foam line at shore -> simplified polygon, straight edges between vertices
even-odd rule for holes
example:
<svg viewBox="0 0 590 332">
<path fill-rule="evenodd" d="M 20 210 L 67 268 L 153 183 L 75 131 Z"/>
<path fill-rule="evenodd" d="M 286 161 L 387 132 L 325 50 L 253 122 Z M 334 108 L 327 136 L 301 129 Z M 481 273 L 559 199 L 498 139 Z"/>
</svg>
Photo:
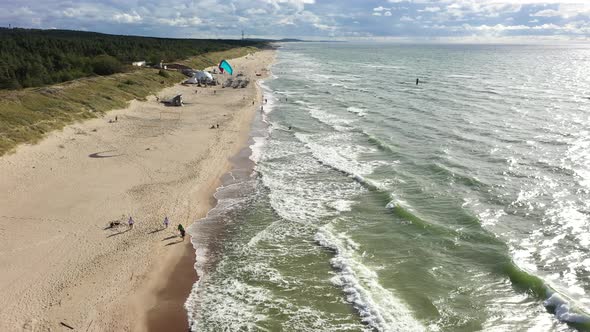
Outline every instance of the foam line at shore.
<svg viewBox="0 0 590 332">
<path fill-rule="evenodd" d="M 269 88 L 261 80 L 256 82 L 262 99 L 261 103 L 263 107 L 261 112 L 257 111 L 251 126 L 250 137 L 251 144 L 236 155 L 235 165 L 231 171 L 227 173 L 221 186 L 217 188 L 214 197 L 216 201 L 215 207 L 208 212 L 206 217 L 193 223 L 188 229 L 196 256 L 194 267 L 200 278 L 194 285 L 189 296 L 185 302 L 185 306 L 188 316 L 189 325 L 193 331 L 198 331 L 199 322 L 196 314 L 200 303 L 199 298 L 200 285 L 207 276 L 207 272 L 218 262 L 220 253 L 211 247 L 215 245 L 212 240 L 218 234 L 222 233 L 227 221 L 224 217 L 228 212 L 245 206 L 251 198 L 257 182 L 256 175 L 252 168 L 239 168 L 241 164 L 248 164 L 245 158 L 256 163 L 260 160 L 263 148 L 269 138 L 271 127 L 267 120 L 267 114 L 272 111 L 275 100 Z"/>
<path fill-rule="evenodd" d="M 374 330 L 387 332 L 400 331 L 424 331 L 425 329 L 419 321 L 414 318 L 406 305 L 389 290 L 385 288 L 379 283 L 377 273 L 362 263 L 362 257 L 358 253 L 359 245 L 345 234 L 336 232 L 331 223 L 319 228 L 314 240 L 320 245 L 334 252 L 334 257 L 329 261 L 336 272 L 336 276 L 331 279 L 332 283 L 342 289 L 346 296 L 347 301 L 351 303 L 360 315 L 362 322 Z"/>
</svg>

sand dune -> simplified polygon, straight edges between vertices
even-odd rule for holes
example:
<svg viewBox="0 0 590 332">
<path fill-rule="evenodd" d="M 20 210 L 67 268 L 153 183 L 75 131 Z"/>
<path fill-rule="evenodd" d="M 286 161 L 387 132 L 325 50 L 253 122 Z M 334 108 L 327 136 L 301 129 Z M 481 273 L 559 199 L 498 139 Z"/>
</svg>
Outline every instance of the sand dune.
<svg viewBox="0 0 590 332">
<path fill-rule="evenodd" d="M 166 107 L 151 96 L 146 102 L 134 101 L 125 109 L 110 112 L 105 117 L 70 126 L 49 136 L 38 145 L 18 147 L 17 153 L 0 158 L 0 309 L 0 331 L 36 331 L 55 330 L 62 322 L 80 331 L 111 331 L 142 330 L 143 311 L 154 305 L 150 292 L 163 282 L 158 278 L 169 278 L 171 262 L 177 262 L 187 249 L 189 238 L 182 243 L 175 230 L 179 222 L 186 226 L 206 213 L 219 178 L 229 168 L 228 158 L 237 152 L 247 141 L 250 123 L 259 104 L 260 94 L 254 83 L 245 89 L 200 88 L 178 85 L 157 93 L 160 99 L 182 93 L 186 103 L 185 107 Z M 255 73 L 268 66 L 274 58 L 273 51 L 262 51 L 248 57 L 231 61 L 235 70 L 255 79 Z M 167 215 L 172 222 L 168 229 L 162 229 L 162 220 Z M 130 215 L 135 219 L 135 226 L 131 230 L 125 225 Z M 123 224 L 114 228 L 106 228 L 109 222 L 117 220 Z M 208 129 L 213 124 L 219 124 L 219 129 Z M 117 115 L 118 122 L 109 123 Z"/>
</svg>

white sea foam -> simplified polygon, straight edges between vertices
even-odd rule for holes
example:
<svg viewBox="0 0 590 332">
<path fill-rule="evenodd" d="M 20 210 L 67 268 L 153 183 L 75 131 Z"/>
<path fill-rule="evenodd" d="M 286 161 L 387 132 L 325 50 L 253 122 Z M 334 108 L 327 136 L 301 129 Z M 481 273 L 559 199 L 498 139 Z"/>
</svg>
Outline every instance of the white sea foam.
<svg viewBox="0 0 590 332">
<path fill-rule="evenodd" d="M 448 78 L 456 78 L 471 79 L 476 77 L 469 75 L 453 74 L 451 75 L 447 75 Z"/>
<path fill-rule="evenodd" d="M 367 68 L 380 69 L 398 69 L 403 68 L 402 66 L 390 65 L 385 65 L 367 64 L 359 64 L 362 65 L 362 66 Z M 358 63 L 357 65 L 359 65 Z"/>
<path fill-rule="evenodd" d="M 552 293 L 550 297 L 543 302 L 545 306 L 554 310 L 556 316 L 560 321 L 572 323 L 590 323 L 590 317 L 587 315 L 576 311 L 572 309 L 570 302 L 562 296 L 557 293 Z"/>
<path fill-rule="evenodd" d="M 253 184 L 251 181 L 238 182 L 225 186 L 219 187 L 214 195 L 217 199 L 217 205 L 207 213 L 206 217 L 192 224 L 187 230 L 191 237 L 191 241 L 195 250 L 196 260 L 194 267 L 200 279 L 193 285 L 190 295 L 185 302 L 185 307 L 188 314 L 189 326 L 191 326 L 193 331 L 198 331 L 198 306 L 201 302 L 200 288 L 202 281 L 207 279 L 206 268 L 210 258 L 209 251 L 209 238 L 207 237 L 209 233 L 215 233 L 215 228 L 222 226 L 219 217 L 224 213 L 232 209 L 239 208 L 247 201 L 248 197 L 239 197 L 241 189 L 245 189 Z"/>
<path fill-rule="evenodd" d="M 395 207 L 399 207 L 404 209 L 408 211 L 413 211 L 413 209 L 410 204 L 406 201 L 400 198 L 397 194 L 392 192 L 390 195 L 391 200 L 390 201 L 386 206 L 386 208 L 390 209 L 394 209 Z"/>
<path fill-rule="evenodd" d="M 254 142 L 250 147 L 251 151 L 250 159 L 256 163 L 260 160 L 263 149 L 267 141 L 272 130 L 272 125 L 268 122 L 267 115 L 273 111 L 276 102 L 276 98 L 273 93 L 271 89 L 266 85 L 265 86 L 265 81 L 261 80 L 258 83 L 263 92 L 263 100 L 264 106 L 262 114 L 262 121 L 268 125 L 265 131 L 259 131 L 255 133 L 252 138 Z"/>
<path fill-rule="evenodd" d="M 394 295 L 392 291 L 385 288 L 379 283 L 378 274 L 362 262 L 363 258 L 359 253 L 359 245 L 345 234 L 336 232 L 332 224 L 327 224 L 319 229 L 315 237 L 317 243 L 335 252 L 335 256 L 331 261 L 332 266 L 337 270 L 337 274 L 331 281 L 336 285 L 342 288 L 346 295 L 347 301 L 351 303 L 358 312 L 363 322 L 372 328 L 379 331 L 421 331 L 425 330 L 424 326 L 413 317 L 406 304 Z"/>
<path fill-rule="evenodd" d="M 353 107 L 348 107 L 347 110 L 348 112 L 355 113 L 357 116 L 362 117 L 366 116 L 366 110 L 362 109 L 363 108 Z"/>
<path fill-rule="evenodd" d="M 217 200 L 216 206 L 207 213 L 206 217 L 190 226 L 187 230 L 191 237 L 191 241 L 195 250 L 196 258 L 195 269 L 200 278 L 193 286 L 190 294 L 185 303 L 189 321 L 192 331 L 198 331 L 197 305 L 201 302 L 199 290 L 202 282 L 208 277 L 205 273 L 209 258 L 209 239 L 205 238 L 209 232 L 208 227 L 214 228 L 219 227 L 220 220 L 217 218 L 230 210 L 239 208 L 249 200 L 249 195 L 244 195 L 241 191 L 252 191 L 255 185 L 255 180 L 245 177 L 241 179 L 232 176 L 234 181 L 216 189 L 214 196 Z M 225 310 L 219 315 L 231 315 L 235 326 L 254 326 L 255 321 L 262 318 L 255 311 L 255 306 L 249 307 L 241 303 L 232 302 L 231 297 L 223 297 L 230 302 L 224 303 Z M 254 142 L 250 147 L 251 151 L 249 158 L 255 162 L 259 161 L 270 134 L 270 127 L 265 131 L 258 131 L 252 138 Z M 272 112 L 275 100 L 272 90 L 264 84 L 263 80 L 258 83 L 264 94 L 266 101 L 262 120 L 266 121 L 266 114 Z M 233 284 L 241 287 L 233 287 L 238 292 L 242 292 L 244 288 L 261 297 L 265 290 L 254 289 L 250 286 L 245 286 L 236 280 Z M 271 272 L 267 274 L 280 278 Z"/>
<path fill-rule="evenodd" d="M 327 204 L 330 207 L 338 211 L 342 212 L 351 211 L 352 207 L 352 206 L 355 202 L 355 201 L 339 199 L 339 200 L 334 201 Z"/>
<path fill-rule="evenodd" d="M 333 201 L 356 194 L 361 189 L 359 185 L 352 182 L 331 183 L 330 181 L 318 181 L 316 174 L 323 172 L 322 165 L 317 163 L 311 155 L 300 155 L 291 162 L 282 162 L 280 168 L 263 163 L 258 168 L 263 174 L 262 180 L 265 186 L 270 189 L 269 198 L 273 208 L 283 219 L 305 223 L 313 222 L 325 217 L 333 216 L 339 210 L 326 209 L 326 204 L 333 204 Z M 330 186 L 331 192 L 335 195 L 323 195 L 326 186 Z M 283 156 L 285 155 L 270 151 L 275 150 L 273 145 L 269 150 L 269 154 Z"/>
<path fill-rule="evenodd" d="M 351 123 L 357 122 L 355 119 L 347 119 L 327 112 L 316 107 L 309 107 L 308 110 L 310 115 L 318 120 L 323 123 L 328 125 L 332 127 L 338 131 L 348 131 L 352 129 Z"/>
<path fill-rule="evenodd" d="M 366 184 L 378 188 L 382 188 L 381 184 L 365 179 L 365 176 L 373 173 L 374 169 L 384 163 L 377 161 L 360 163 L 358 156 L 363 153 L 370 151 L 368 148 L 352 144 L 345 144 L 349 134 L 339 134 L 315 136 L 296 132 L 295 136 L 309 148 L 315 158 L 328 166 L 345 173 L 359 181 Z"/>
<path fill-rule="evenodd" d="M 250 145 L 250 148 L 252 152 L 249 158 L 253 161 L 258 162 L 260 160 L 264 145 L 266 144 L 267 138 L 268 137 L 253 137 L 254 143 L 255 144 Z"/>
<path fill-rule="evenodd" d="M 266 302 L 272 297 L 270 291 L 264 288 L 250 285 L 236 278 L 226 278 L 219 284 L 207 284 L 207 293 L 198 294 L 202 297 L 198 301 L 206 303 L 214 307 L 207 309 L 207 329 L 212 331 L 221 330 L 233 331 L 244 330 L 250 331 L 257 330 L 257 322 L 265 320 L 268 317 L 258 309 L 258 304 Z M 200 326 L 204 317 L 196 317 L 191 323 L 191 330 L 196 332 L 204 329 Z"/>
</svg>

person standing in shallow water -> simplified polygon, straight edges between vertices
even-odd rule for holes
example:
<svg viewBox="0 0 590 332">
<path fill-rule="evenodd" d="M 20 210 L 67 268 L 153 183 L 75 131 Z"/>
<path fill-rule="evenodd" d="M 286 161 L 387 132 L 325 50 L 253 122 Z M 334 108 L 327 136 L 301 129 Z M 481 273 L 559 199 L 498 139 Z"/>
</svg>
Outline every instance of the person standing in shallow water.
<svg viewBox="0 0 590 332">
<path fill-rule="evenodd" d="M 419 83 L 419 78 L 417 78 L 416 81 L 416 85 L 420 84 Z"/>
</svg>

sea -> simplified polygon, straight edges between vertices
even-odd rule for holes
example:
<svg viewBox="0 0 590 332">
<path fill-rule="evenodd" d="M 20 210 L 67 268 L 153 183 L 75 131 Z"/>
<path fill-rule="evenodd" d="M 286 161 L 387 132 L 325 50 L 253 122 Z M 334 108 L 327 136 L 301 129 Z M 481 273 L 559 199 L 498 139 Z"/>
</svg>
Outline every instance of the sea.
<svg viewBox="0 0 590 332">
<path fill-rule="evenodd" d="M 590 331 L 590 45 L 406 45 L 379 43 L 307 43 L 280 44 L 271 76 L 260 84 L 266 101 L 253 122 L 251 145 L 234 159 L 234 169 L 225 176 L 215 195 L 218 205 L 190 228 L 200 277 L 185 305 L 192 331 Z"/>
</svg>

